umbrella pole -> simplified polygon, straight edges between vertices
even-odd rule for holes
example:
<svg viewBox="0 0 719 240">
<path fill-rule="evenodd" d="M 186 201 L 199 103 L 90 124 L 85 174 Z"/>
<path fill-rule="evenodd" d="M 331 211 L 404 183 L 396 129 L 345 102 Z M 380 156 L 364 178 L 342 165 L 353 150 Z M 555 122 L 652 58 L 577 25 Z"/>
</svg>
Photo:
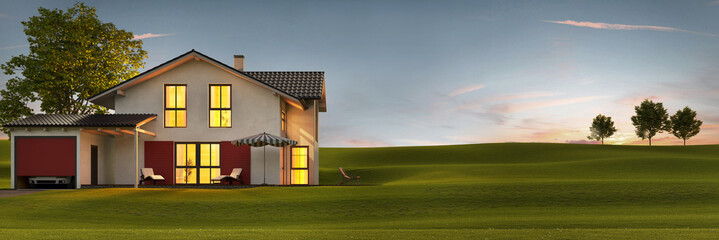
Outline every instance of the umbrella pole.
<svg viewBox="0 0 719 240">
<path fill-rule="evenodd" d="M 266 185 L 266 146 L 267 145 L 263 146 L 263 156 L 264 160 L 263 161 L 263 185 Z"/>
</svg>

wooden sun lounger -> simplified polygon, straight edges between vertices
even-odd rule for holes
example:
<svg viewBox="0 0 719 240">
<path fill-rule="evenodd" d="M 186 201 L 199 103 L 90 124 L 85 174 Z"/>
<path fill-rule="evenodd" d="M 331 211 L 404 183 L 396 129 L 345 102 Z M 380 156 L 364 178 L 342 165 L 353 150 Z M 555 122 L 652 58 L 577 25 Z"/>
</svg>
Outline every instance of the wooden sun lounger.
<svg viewBox="0 0 719 240">
<path fill-rule="evenodd" d="M 141 184 L 145 181 L 150 180 L 154 183 L 152 184 L 155 185 L 157 181 L 165 181 L 165 179 L 163 176 L 159 175 L 155 175 L 153 169 L 151 168 L 143 168 L 142 170 L 142 174 L 139 184 Z"/>
<path fill-rule="evenodd" d="M 231 184 L 236 181 L 240 181 L 240 184 L 244 185 L 243 181 L 240 177 L 242 172 L 242 168 L 234 168 L 231 174 L 229 175 L 221 175 L 214 177 L 211 181 L 213 184 L 215 181 L 219 181 L 220 183 L 224 180 L 228 180 Z"/>
<path fill-rule="evenodd" d="M 344 169 L 341 167 L 339 167 L 340 174 L 341 179 L 337 184 L 337 185 L 341 185 L 346 183 L 353 182 L 356 184 L 354 185 L 359 185 L 359 180 L 360 176 L 350 174 L 346 173 Z"/>
</svg>

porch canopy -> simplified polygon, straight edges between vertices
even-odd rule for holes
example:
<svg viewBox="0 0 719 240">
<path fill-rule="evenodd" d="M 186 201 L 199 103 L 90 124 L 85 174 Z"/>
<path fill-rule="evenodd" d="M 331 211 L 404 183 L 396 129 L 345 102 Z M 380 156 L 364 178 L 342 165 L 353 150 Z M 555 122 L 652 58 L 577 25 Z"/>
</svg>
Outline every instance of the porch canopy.
<svg viewBox="0 0 719 240">
<path fill-rule="evenodd" d="M 157 118 L 157 114 L 39 114 L 17 120 L 3 126 L 13 130 L 23 130 L 29 131 L 39 128 L 46 132 L 50 128 L 60 128 L 64 131 L 71 128 L 75 129 L 79 128 L 80 132 L 93 134 L 110 137 L 120 137 L 126 135 L 133 135 L 135 144 L 135 167 L 136 179 L 139 179 L 139 153 L 138 149 L 139 143 L 139 134 L 145 134 L 153 137 L 157 134 L 140 128 L 143 125 Z M 137 187 L 137 181 L 135 181 L 135 187 Z"/>
<path fill-rule="evenodd" d="M 277 147 L 292 146 L 296 145 L 298 142 L 294 140 L 281 137 L 270 134 L 263 132 L 263 133 L 231 141 L 232 144 L 237 146 L 248 145 L 254 147 L 263 147 L 263 172 L 263 184 L 266 184 L 266 151 L 265 146 L 269 145 Z"/>
</svg>

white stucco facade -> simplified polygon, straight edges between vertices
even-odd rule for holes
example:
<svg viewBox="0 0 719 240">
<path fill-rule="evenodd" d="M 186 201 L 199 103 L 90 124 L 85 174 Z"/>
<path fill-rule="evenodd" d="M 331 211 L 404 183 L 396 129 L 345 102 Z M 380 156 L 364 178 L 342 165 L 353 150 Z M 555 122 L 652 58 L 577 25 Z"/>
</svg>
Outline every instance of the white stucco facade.
<svg viewBox="0 0 719 240">
<path fill-rule="evenodd" d="M 281 96 L 255 83 L 240 78 L 204 61 L 190 61 L 123 91 L 125 96 L 115 95 L 115 113 L 158 113 L 157 120 L 148 123 L 142 128 L 155 133 L 157 137 L 141 136 L 141 143 L 145 140 L 158 141 L 191 142 L 208 142 L 229 141 L 264 132 L 279 136 L 284 135 L 281 131 L 281 108 L 286 108 L 288 129 L 286 137 L 298 141 L 298 146 L 307 146 L 311 149 L 309 158 L 311 166 L 310 184 L 318 184 L 318 163 L 317 159 L 318 145 L 316 139 L 317 108 L 314 101 L 307 103 L 307 109 L 303 110 L 285 103 Z M 290 183 L 283 180 L 283 170 L 287 169 L 280 164 L 289 162 L 289 149 L 268 146 L 264 149 L 260 147 L 252 147 L 251 152 L 251 184 L 260 184 L 264 183 L 276 185 Z M 187 84 L 187 128 L 164 128 L 164 88 L 165 84 Z M 209 128 L 209 89 L 211 84 L 231 84 L 232 128 Z M 133 140 L 129 138 L 115 138 L 114 180 L 113 184 L 130 184 L 134 177 L 132 169 L 134 165 Z M 140 165 L 144 165 L 144 143 L 139 145 Z"/>
</svg>

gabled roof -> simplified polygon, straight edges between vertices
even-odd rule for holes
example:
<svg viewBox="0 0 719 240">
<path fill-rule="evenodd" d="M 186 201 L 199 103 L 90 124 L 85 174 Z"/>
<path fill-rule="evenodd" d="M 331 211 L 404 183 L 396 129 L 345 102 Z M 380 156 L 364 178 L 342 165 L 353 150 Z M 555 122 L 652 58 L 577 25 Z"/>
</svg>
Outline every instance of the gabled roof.
<svg viewBox="0 0 719 240">
<path fill-rule="evenodd" d="M 114 97 L 125 89 L 129 88 L 163 73 L 173 68 L 191 60 L 204 61 L 224 70 L 238 77 L 251 82 L 280 95 L 290 103 L 301 108 L 306 108 L 305 100 L 323 99 L 324 94 L 317 95 L 317 91 L 323 93 L 324 89 L 324 72 L 246 72 L 240 71 L 192 49 L 192 50 L 155 67 L 105 90 L 87 99 L 93 103 L 114 109 Z M 254 76 L 249 73 L 255 73 Z M 318 84 L 318 79 L 321 84 Z"/>
<path fill-rule="evenodd" d="M 156 118 L 157 114 L 38 114 L 26 118 L 17 120 L 3 126 L 5 127 L 134 127 L 143 122 Z"/>
</svg>

